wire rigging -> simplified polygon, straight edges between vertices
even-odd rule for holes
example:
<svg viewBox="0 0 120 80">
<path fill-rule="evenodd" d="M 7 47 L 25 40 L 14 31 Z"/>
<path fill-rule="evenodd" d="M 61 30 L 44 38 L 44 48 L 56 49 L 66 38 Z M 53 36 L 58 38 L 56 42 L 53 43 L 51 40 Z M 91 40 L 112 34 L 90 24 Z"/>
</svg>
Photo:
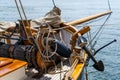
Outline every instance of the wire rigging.
<svg viewBox="0 0 120 80">
<path fill-rule="evenodd" d="M 111 15 L 111 12 L 105 20 L 99 29 L 93 37 L 89 42 L 88 46 L 92 44 L 93 40 L 95 44 L 99 38 L 100 38 L 101 34 L 103 32 L 103 29 L 106 23 L 106 24 Z M 109 0 L 108 1 L 109 10 L 111 10 L 111 6 Z M 96 38 L 95 42 L 94 40 Z M 98 36 L 98 37 L 97 36 Z M 97 37 L 97 38 L 96 37 Z"/>
<path fill-rule="evenodd" d="M 108 0 L 108 5 L 110 11 L 111 9 L 110 1 Z"/>
<path fill-rule="evenodd" d="M 99 37 L 95 40 L 97 41 L 101 34 L 99 33 L 101 33 L 104 26 L 110 17 L 111 15 L 110 13 L 106 19 L 97 32 L 93 37 L 90 42 L 91 43 L 89 43 L 90 45 L 97 36 Z M 89 45 L 88 44 L 88 46 L 89 46 Z"/>
</svg>

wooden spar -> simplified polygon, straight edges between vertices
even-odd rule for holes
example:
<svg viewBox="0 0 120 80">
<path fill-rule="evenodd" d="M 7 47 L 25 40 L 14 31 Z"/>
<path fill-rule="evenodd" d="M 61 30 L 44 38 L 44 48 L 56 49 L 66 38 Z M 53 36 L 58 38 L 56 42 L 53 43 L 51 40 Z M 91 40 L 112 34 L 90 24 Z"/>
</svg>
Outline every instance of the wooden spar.
<svg viewBox="0 0 120 80">
<path fill-rule="evenodd" d="M 102 16 L 107 15 L 113 12 L 110 10 L 108 11 L 107 11 L 94 15 L 93 15 L 80 19 L 69 22 L 66 24 L 74 26 L 88 21 L 98 18 Z"/>
</svg>

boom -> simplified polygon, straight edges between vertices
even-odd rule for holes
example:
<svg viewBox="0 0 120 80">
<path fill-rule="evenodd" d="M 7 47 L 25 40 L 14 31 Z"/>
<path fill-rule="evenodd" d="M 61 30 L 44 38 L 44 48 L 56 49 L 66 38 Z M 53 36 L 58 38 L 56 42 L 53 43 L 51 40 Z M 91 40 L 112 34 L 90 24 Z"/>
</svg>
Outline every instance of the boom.
<svg viewBox="0 0 120 80">
<path fill-rule="evenodd" d="M 112 13 L 112 11 L 110 10 L 108 11 L 102 12 L 95 15 L 93 15 L 80 19 L 72 21 L 67 23 L 69 25 L 75 26 L 76 25 L 81 24 L 88 21 L 101 17 Z"/>
</svg>

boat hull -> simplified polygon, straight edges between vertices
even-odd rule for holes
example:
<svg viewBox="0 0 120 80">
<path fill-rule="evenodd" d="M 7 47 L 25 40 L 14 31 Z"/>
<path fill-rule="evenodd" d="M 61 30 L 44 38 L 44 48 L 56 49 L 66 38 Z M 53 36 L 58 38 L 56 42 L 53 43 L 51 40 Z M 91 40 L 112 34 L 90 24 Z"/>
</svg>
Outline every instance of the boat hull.
<svg viewBox="0 0 120 80">
<path fill-rule="evenodd" d="M 18 69 L 12 72 L 11 72 L 8 74 L 1 77 L 0 76 L 0 80 L 24 80 L 27 76 L 25 74 L 25 67 L 22 67 Z"/>
</svg>

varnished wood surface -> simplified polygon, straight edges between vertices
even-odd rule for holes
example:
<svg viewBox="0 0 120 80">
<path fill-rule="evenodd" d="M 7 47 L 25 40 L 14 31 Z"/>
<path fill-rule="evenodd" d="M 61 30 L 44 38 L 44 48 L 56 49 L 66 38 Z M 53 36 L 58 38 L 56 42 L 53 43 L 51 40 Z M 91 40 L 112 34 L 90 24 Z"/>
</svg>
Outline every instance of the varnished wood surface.
<svg viewBox="0 0 120 80">
<path fill-rule="evenodd" d="M 13 62 L 11 63 L 10 63 L 2 67 L 0 67 L 0 77 L 1 77 L 7 74 L 20 68 L 28 64 L 27 63 L 27 62 L 22 61 L 13 59 L 0 57 L 0 61 L 4 60 L 11 61 Z"/>
<path fill-rule="evenodd" d="M 4 58 L 0 58 L 0 68 L 12 63 L 13 61 L 13 59 Z"/>
<path fill-rule="evenodd" d="M 112 11 L 110 10 L 103 12 L 93 15 L 83 18 L 69 22 L 66 24 L 70 25 L 75 26 L 83 23 L 97 18 L 107 15 L 112 13 Z"/>
</svg>

